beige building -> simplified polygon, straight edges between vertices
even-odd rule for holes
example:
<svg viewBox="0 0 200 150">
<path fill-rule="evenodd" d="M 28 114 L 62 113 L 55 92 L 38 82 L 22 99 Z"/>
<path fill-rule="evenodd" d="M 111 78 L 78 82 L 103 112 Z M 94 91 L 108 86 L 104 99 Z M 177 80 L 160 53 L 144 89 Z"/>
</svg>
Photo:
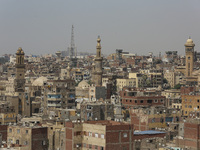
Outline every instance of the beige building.
<svg viewBox="0 0 200 150">
<path fill-rule="evenodd" d="M 168 85 L 169 84 L 171 88 L 174 88 L 174 86 L 182 82 L 183 78 L 183 74 L 176 72 L 168 70 L 167 69 L 164 73 L 164 78 L 168 81 Z"/>
<path fill-rule="evenodd" d="M 129 79 L 135 79 L 135 83 L 136 83 L 135 87 L 138 87 L 136 88 L 140 87 L 141 83 L 142 85 L 142 74 L 136 73 L 129 73 Z"/>
<path fill-rule="evenodd" d="M 15 144 L 22 145 L 28 148 L 26 149 L 28 150 L 47 150 L 48 146 L 47 129 L 46 127 L 36 126 L 31 126 L 27 124 L 23 124 L 25 125 L 11 126 L 9 126 L 7 132 L 7 143 L 10 144 Z"/>
<path fill-rule="evenodd" d="M 189 116 L 189 113 L 193 111 L 200 111 L 200 95 L 182 95 L 182 114 L 185 116 Z"/>
<path fill-rule="evenodd" d="M 128 79 L 117 79 L 117 85 L 116 83 L 117 89 L 118 92 L 122 90 L 124 86 L 125 87 L 136 87 L 136 79 L 135 78 L 132 78 Z"/>
</svg>

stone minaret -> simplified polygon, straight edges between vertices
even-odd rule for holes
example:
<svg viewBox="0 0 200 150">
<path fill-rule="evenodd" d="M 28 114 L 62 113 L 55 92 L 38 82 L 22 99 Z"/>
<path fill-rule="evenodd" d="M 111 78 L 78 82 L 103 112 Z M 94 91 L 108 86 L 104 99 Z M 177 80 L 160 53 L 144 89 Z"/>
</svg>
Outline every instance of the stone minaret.
<svg viewBox="0 0 200 150">
<path fill-rule="evenodd" d="M 16 55 L 16 65 L 15 63 L 16 70 L 15 87 L 15 95 L 19 97 L 18 108 L 19 106 L 19 114 L 23 117 L 25 116 L 30 117 L 31 115 L 31 104 L 30 100 L 29 93 L 25 93 L 25 71 L 24 56 L 24 52 L 21 47 L 19 48 L 18 49 Z"/>
<path fill-rule="evenodd" d="M 194 48 L 195 44 L 194 44 L 192 39 L 190 37 L 185 44 L 184 47 L 185 45 L 186 60 L 186 77 L 190 77 L 192 74 L 194 66 Z"/>
<path fill-rule="evenodd" d="M 101 46 L 100 41 L 101 43 L 100 35 L 97 40 L 96 52 L 96 56 L 94 60 L 95 62 L 95 66 L 93 74 L 94 77 L 92 82 L 97 86 L 102 86 L 102 72 L 103 74 L 102 69 L 102 62 L 103 58 L 101 56 Z"/>
<path fill-rule="evenodd" d="M 21 47 L 17 50 L 16 57 L 16 65 L 15 63 L 16 71 L 15 86 L 15 92 L 24 92 L 25 90 L 25 71 L 24 56 L 24 52 Z"/>
<path fill-rule="evenodd" d="M 68 63 L 67 72 L 67 79 L 71 79 L 71 72 L 70 63 Z"/>
</svg>

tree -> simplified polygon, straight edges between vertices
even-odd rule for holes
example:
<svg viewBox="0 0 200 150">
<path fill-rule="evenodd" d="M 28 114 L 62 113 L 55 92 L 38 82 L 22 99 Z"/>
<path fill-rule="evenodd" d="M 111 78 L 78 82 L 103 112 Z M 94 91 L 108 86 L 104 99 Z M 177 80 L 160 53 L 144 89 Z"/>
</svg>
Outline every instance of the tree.
<svg viewBox="0 0 200 150">
<path fill-rule="evenodd" d="M 181 88 L 181 84 L 179 83 L 178 85 L 177 83 L 174 87 L 174 89 L 180 89 Z"/>
</svg>

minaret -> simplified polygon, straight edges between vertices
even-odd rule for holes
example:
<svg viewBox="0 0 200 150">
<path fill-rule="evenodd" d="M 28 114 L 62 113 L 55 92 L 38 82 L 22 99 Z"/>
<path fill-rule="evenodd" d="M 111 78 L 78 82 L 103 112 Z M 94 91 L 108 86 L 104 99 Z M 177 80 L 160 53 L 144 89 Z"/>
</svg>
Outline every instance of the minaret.
<svg viewBox="0 0 200 150">
<path fill-rule="evenodd" d="M 192 74 L 192 73 L 194 66 L 194 48 L 195 44 L 194 44 L 192 39 L 189 37 L 189 38 L 185 44 L 184 47 L 185 45 L 186 60 L 186 77 L 190 77 Z"/>
<path fill-rule="evenodd" d="M 93 83 L 97 86 L 102 86 L 102 72 L 103 74 L 102 69 L 102 62 L 103 58 L 101 56 L 101 46 L 100 42 L 101 42 L 100 36 L 98 36 L 96 50 L 96 56 L 94 62 L 95 60 L 95 68 L 94 72 L 93 76 L 94 74 Z"/>
<path fill-rule="evenodd" d="M 67 72 L 67 79 L 70 79 L 71 77 L 71 72 L 70 63 L 68 63 Z"/>
<path fill-rule="evenodd" d="M 15 92 L 24 92 L 25 90 L 25 71 L 24 56 L 24 52 L 21 47 L 19 48 L 18 49 L 16 55 L 16 65 L 15 63 L 16 71 L 15 86 Z"/>
<path fill-rule="evenodd" d="M 23 116 L 22 117 L 26 116 L 30 117 L 31 115 L 31 104 L 30 99 L 29 97 L 25 98 L 25 71 L 24 56 L 24 52 L 21 47 L 19 48 L 18 49 L 16 55 L 16 65 L 15 63 L 16 71 L 15 86 L 15 90 L 16 96 L 20 97 L 19 98 L 18 107 L 19 108 L 18 111 L 19 114 Z"/>
</svg>

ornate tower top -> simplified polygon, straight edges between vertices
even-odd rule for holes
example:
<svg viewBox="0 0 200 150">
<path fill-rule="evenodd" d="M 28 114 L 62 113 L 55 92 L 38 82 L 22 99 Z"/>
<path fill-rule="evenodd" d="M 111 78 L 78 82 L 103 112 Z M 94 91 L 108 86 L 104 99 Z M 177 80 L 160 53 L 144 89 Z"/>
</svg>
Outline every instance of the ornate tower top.
<svg viewBox="0 0 200 150">
<path fill-rule="evenodd" d="M 19 47 L 16 53 L 16 55 L 24 55 L 24 52 L 21 47 Z"/>
<path fill-rule="evenodd" d="M 96 58 L 100 58 L 101 56 L 101 46 L 100 42 L 101 42 L 100 36 L 98 36 L 96 50 Z"/>
<path fill-rule="evenodd" d="M 192 42 L 194 41 L 189 37 L 187 40 L 186 44 L 185 42 L 185 47 L 194 47 L 196 45 Z"/>
</svg>

